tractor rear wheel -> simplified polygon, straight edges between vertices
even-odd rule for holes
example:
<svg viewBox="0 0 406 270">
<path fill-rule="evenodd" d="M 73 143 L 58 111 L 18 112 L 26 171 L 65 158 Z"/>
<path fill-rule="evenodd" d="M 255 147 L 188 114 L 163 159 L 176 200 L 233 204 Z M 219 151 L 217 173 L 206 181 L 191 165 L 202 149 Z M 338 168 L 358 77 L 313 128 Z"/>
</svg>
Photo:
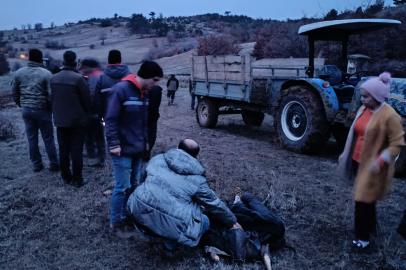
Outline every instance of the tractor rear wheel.
<svg viewBox="0 0 406 270">
<path fill-rule="evenodd" d="M 330 138 L 330 124 L 327 119 L 323 103 L 320 97 L 316 91 L 307 86 L 292 86 L 282 92 L 276 105 L 274 116 L 274 126 L 279 140 L 283 148 L 295 152 L 307 154 L 318 152 Z"/>
</svg>

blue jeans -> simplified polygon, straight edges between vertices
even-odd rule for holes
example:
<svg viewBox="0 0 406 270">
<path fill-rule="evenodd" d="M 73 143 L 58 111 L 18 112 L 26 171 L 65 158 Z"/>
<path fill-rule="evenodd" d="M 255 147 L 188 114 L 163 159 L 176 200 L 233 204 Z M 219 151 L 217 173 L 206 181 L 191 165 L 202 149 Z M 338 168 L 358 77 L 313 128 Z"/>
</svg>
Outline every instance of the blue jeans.
<svg viewBox="0 0 406 270">
<path fill-rule="evenodd" d="M 191 92 L 191 109 L 194 109 L 195 105 L 195 94 L 192 94 Z"/>
<path fill-rule="evenodd" d="M 110 223 L 113 224 L 121 221 L 122 217 L 129 215 L 126 209 L 126 205 L 129 197 L 133 192 L 137 186 L 139 182 L 140 176 L 140 172 L 142 160 L 141 158 L 137 158 L 118 156 L 113 156 L 112 154 L 112 158 L 114 169 L 115 184 L 111 200 L 111 214 Z"/>
<path fill-rule="evenodd" d="M 160 243 L 165 245 L 165 246 L 168 250 L 172 250 L 176 248 L 177 244 L 177 242 L 175 241 L 163 238 L 159 238 L 148 235 L 146 231 L 141 230 L 134 224 L 135 227 L 138 232 L 142 235 L 147 238 L 151 241 L 156 243 Z M 203 214 L 202 216 L 203 220 L 203 225 L 200 232 L 199 237 L 203 235 L 209 228 L 210 226 L 210 222 L 207 216 Z"/>
<path fill-rule="evenodd" d="M 30 158 L 34 167 L 34 169 L 43 167 L 42 158 L 38 145 L 38 130 L 40 130 L 44 143 L 45 147 L 51 166 L 59 167 L 59 163 L 55 145 L 54 140 L 53 126 L 52 119 L 52 112 L 48 109 L 38 109 L 27 107 L 22 107 L 22 116 L 25 124 L 25 128 L 28 141 L 29 145 L 29 150 Z"/>
</svg>

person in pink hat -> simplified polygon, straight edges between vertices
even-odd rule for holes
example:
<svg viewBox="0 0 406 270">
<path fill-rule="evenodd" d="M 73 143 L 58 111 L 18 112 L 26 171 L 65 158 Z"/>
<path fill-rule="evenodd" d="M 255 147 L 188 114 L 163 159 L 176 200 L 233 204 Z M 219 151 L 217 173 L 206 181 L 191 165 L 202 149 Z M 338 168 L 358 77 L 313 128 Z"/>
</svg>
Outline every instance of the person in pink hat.
<svg viewBox="0 0 406 270">
<path fill-rule="evenodd" d="M 394 172 L 394 166 L 395 160 L 400 151 L 401 146 L 405 145 L 404 138 L 404 134 L 401 118 L 392 107 L 385 103 L 385 97 L 389 96 L 391 75 L 385 71 L 378 77 L 371 78 L 361 85 L 361 101 L 363 105 L 358 112 L 350 130 L 343 153 L 339 158 L 339 169 L 344 176 L 348 179 L 355 180 L 354 190 L 355 208 L 354 227 L 355 225 L 355 238 L 352 243 L 359 248 L 364 248 L 369 246 L 370 234 L 376 231 L 376 200 L 383 200 L 391 185 Z"/>
</svg>

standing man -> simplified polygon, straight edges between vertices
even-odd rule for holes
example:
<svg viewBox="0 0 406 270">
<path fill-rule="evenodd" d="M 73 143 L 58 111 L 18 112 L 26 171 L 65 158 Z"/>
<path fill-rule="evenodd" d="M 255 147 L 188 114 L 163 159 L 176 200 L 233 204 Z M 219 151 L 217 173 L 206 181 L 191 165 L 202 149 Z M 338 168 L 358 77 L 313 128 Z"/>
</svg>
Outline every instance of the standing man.
<svg viewBox="0 0 406 270">
<path fill-rule="evenodd" d="M 108 103 L 106 115 L 106 134 L 108 145 L 112 158 L 114 169 L 115 184 L 111 200 L 111 210 L 110 229 L 111 233 L 121 238 L 129 237 L 123 230 L 123 224 L 127 217 L 126 204 L 129 196 L 135 189 L 139 181 L 139 175 L 142 159 L 149 149 L 147 124 L 148 120 L 148 90 L 157 85 L 163 74 L 161 67 L 156 62 L 150 61 L 146 61 L 141 66 L 137 76 L 131 74 L 127 76 L 119 83 L 114 86 L 108 95 Z"/>
<path fill-rule="evenodd" d="M 99 118 L 104 120 L 106 115 L 107 102 L 107 98 L 108 94 L 113 86 L 121 81 L 125 77 L 132 73 L 128 68 L 128 67 L 120 63 L 122 60 L 120 51 L 116 50 L 110 50 L 108 57 L 108 64 L 104 71 L 99 77 L 97 81 L 95 89 L 94 98 L 95 105 L 98 110 Z"/>
<path fill-rule="evenodd" d="M 159 109 L 161 103 L 162 95 L 162 88 L 159 86 L 154 86 L 148 93 L 149 99 L 148 122 L 148 132 L 149 150 L 146 157 L 146 161 L 148 161 L 149 160 L 151 156 L 151 152 L 156 140 L 157 134 L 157 123 L 160 116 Z"/>
<path fill-rule="evenodd" d="M 103 167 L 105 158 L 106 147 L 104 135 L 103 127 L 99 119 L 97 106 L 95 104 L 94 99 L 95 87 L 99 77 L 102 72 L 100 69 L 98 61 L 91 58 L 87 58 L 81 61 L 81 66 L 78 71 L 84 76 L 85 80 L 90 91 L 91 107 L 91 113 L 88 126 L 87 127 L 85 143 L 87 152 L 87 156 L 89 160 L 89 166 L 94 167 Z"/>
<path fill-rule="evenodd" d="M 61 72 L 52 76 L 51 80 L 52 100 L 53 106 L 54 124 L 57 128 L 57 134 L 59 146 L 59 151 L 61 172 L 61 176 L 65 183 L 71 184 L 77 187 L 80 187 L 87 183 L 87 180 L 83 179 L 82 175 L 83 163 L 83 148 L 86 132 L 86 128 L 89 120 L 90 110 L 90 91 L 82 75 L 76 70 L 77 62 L 76 52 L 68 50 L 63 54 L 63 66 Z M 72 174 L 70 168 L 70 156 L 72 160 Z"/>
<path fill-rule="evenodd" d="M 191 96 L 191 110 L 194 110 L 195 102 L 195 91 L 193 87 L 193 82 L 191 77 L 189 77 L 189 92 Z"/>
<path fill-rule="evenodd" d="M 34 168 L 34 172 L 40 172 L 43 168 L 42 157 L 39 150 L 38 143 L 38 129 L 40 129 L 50 163 L 50 171 L 59 171 L 59 163 L 53 136 L 51 96 L 50 80 L 52 76 L 51 72 L 47 70 L 43 67 L 42 60 L 43 55 L 41 51 L 37 49 L 31 49 L 29 52 L 29 61 L 26 67 L 19 69 L 15 74 L 12 85 L 12 93 L 14 102 L 22 109 L 22 115 L 25 125 L 26 133 L 29 145 L 29 154 Z"/>
<path fill-rule="evenodd" d="M 176 92 L 179 86 L 179 82 L 175 77 L 175 75 L 171 75 L 171 76 L 167 83 L 167 90 L 168 106 L 173 105 L 174 105 L 175 92 Z"/>
</svg>

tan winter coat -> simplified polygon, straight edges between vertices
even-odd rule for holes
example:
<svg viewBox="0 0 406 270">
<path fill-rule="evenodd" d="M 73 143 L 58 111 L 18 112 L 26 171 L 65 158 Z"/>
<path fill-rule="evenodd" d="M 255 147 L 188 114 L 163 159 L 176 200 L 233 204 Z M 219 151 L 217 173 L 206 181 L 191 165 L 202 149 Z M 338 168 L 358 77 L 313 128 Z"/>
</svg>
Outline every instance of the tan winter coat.
<svg viewBox="0 0 406 270">
<path fill-rule="evenodd" d="M 355 182 L 354 191 L 355 201 L 371 203 L 377 200 L 383 200 L 386 194 L 389 190 L 391 186 L 394 173 L 394 168 L 395 160 L 400 151 L 400 147 L 405 145 L 404 138 L 404 134 L 401 118 L 392 107 L 385 103 L 381 107 L 376 110 L 368 124 L 361 152 L 359 168 Z M 357 135 L 354 131 L 354 123 L 363 113 L 366 107 L 362 106 L 359 110 L 349 133 L 344 151 L 341 157 L 341 161 L 339 165 L 339 169 L 348 180 L 351 170 L 352 157 L 357 139 Z M 386 162 L 384 167 L 377 173 L 371 172 L 369 168 L 372 159 L 382 157 Z"/>
</svg>

